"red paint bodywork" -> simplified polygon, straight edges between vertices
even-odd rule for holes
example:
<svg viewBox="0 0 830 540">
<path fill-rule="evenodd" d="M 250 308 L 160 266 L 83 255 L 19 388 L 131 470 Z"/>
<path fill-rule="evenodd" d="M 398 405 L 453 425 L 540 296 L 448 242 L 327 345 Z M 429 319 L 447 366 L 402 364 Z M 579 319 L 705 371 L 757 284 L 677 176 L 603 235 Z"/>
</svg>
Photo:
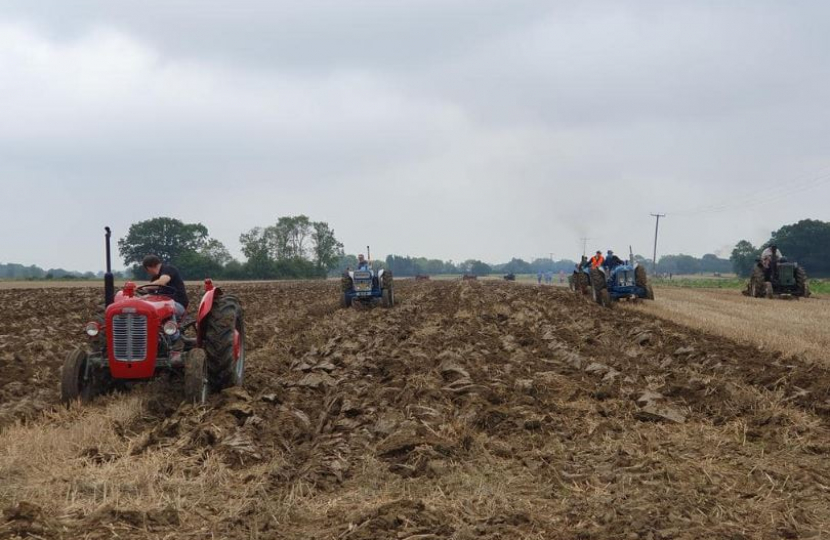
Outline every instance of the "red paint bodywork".
<svg viewBox="0 0 830 540">
<path fill-rule="evenodd" d="M 212 287 L 206 291 L 200 303 L 197 315 L 197 345 L 201 346 L 204 335 L 204 332 L 202 322 L 212 308 L 214 299 L 217 294 L 221 294 L 221 290 L 214 288 Z"/>
<path fill-rule="evenodd" d="M 135 296 L 135 284 L 128 282 L 122 290 L 116 293 L 113 304 L 108 307 L 105 314 L 105 320 L 108 360 L 111 376 L 115 379 L 149 379 L 155 375 L 158 349 L 158 337 L 161 325 L 175 314 L 175 302 L 166 295 Z M 115 359 L 112 329 L 112 320 L 114 316 L 123 313 L 142 315 L 147 316 L 147 338 L 146 357 L 142 360 L 127 362 Z M 208 279 L 205 282 L 205 293 L 201 300 L 197 315 L 197 346 L 201 346 L 204 333 L 202 322 L 212 309 L 215 297 L 222 294 L 221 289 L 214 287 L 212 281 Z M 238 360 L 242 348 L 240 332 L 234 331 L 234 360 Z"/>
<path fill-rule="evenodd" d="M 107 308 L 105 318 L 107 329 L 112 329 L 112 318 L 116 315 L 123 313 L 129 313 L 147 316 L 147 327 L 148 337 L 145 359 L 127 362 L 114 359 L 113 336 L 111 330 L 107 331 L 107 340 L 108 362 L 112 378 L 118 379 L 138 379 L 151 378 L 155 373 L 158 344 L 158 333 L 161 324 L 175 313 L 174 301 L 166 296 L 148 296 L 139 298 L 131 296 L 132 292 L 128 286 L 125 291 L 119 291 L 114 298 L 114 303 Z"/>
</svg>

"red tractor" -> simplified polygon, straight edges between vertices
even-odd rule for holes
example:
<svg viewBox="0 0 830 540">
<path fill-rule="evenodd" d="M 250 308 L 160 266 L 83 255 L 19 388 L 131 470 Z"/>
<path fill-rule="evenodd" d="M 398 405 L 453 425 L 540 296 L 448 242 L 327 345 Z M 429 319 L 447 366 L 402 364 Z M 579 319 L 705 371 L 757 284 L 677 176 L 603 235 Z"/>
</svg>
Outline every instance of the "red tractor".
<svg viewBox="0 0 830 540">
<path fill-rule="evenodd" d="M 210 392 L 243 383 L 245 362 L 245 334 L 242 308 L 236 297 L 225 293 L 206 278 L 204 291 L 195 320 L 179 322 L 174 319 L 175 309 L 171 295 L 174 291 L 167 286 L 146 285 L 137 287 L 133 282 L 127 282 L 121 291 L 115 294 L 110 255 L 110 228 L 106 227 L 105 315 L 88 323 L 84 329 L 89 341 L 87 347 L 80 347 L 69 354 L 64 363 L 61 382 L 61 398 L 66 403 L 76 400 L 87 401 L 124 383 L 151 380 L 164 371 L 183 373 L 185 400 L 200 404 L 205 402 Z M 172 339 L 180 331 L 183 342 L 182 350 L 174 350 Z"/>
</svg>

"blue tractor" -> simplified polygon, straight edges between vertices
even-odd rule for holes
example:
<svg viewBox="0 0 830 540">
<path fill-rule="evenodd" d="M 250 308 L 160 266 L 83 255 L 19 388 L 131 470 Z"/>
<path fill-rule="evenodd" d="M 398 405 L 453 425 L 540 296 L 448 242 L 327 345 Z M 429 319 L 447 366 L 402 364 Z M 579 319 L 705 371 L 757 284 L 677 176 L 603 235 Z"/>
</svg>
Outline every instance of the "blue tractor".
<svg viewBox="0 0 830 540">
<path fill-rule="evenodd" d="M 592 297 L 596 302 L 605 307 L 611 307 L 612 302 L 622 299 L 634 300 L 639 299 L 654 300 L 653 290 L 647 279 L 645 267 L 636 263 L 632 265 L 628 260 L 611 267 L 605 266 L 597 268 L 585 269 L 588 274 Z"/>
<path fill-rule="evenodd" d="M 377 271 L 368 268 L 345 272 L 341 280 L 342 295 L 341 300 L 341 307 L 346 308 L 351 307 L 355 301 L 368 304 L 379 299 L 384 307 L 389 308 L 393 307 L 395 302 L 392 275 L 391 271 L 381 269 Z"/>
<path fill-rule="evenodd" d="M 384 307 L 389 308 L 393 307 L 395 303 L 392 272 L 384 269 L 376 270 L 372 269 L 370 262 L 365 262 L 361 255 L 357 270 L 346 270 L 341 279 L 341 307 L 348 308 L 352 306 L 354 302 L 369 304 L 379 299 Z M 367 254 L 369 249 L 367 245 Z"/>
<path fill-rule="evenodd" d="M 645 266 L 630 262 L 634 259 L 632 254 L 629 261 L 624 261 L 611 254 L 611 258 L 598 268 L 591 268 L 588 260 L 584 255 L 581 262 L 577 264 L 570 281 L 571 289 L 583 295 L 591 295 L 596 302 L 603 306 L 610 307 L 613 301 L 624 299 L 654 299 L 652 287 L 648 282 Z"/>
</svg>

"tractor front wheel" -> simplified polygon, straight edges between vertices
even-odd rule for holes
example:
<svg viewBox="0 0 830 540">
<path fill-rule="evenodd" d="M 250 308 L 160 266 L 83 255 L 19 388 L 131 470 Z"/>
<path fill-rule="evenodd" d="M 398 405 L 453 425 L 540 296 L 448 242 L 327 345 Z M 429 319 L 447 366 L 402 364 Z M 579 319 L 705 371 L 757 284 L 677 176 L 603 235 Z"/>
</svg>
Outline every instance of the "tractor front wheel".
<svg viewBox="0 0 830 540">
<path fill-rule="evenodd" d="M 210 384 L 207 366 L 207 358 L 204 350 L 197 348 L 188 352 L 185 360 L 184 379 L 184 393 L 186 401 L 198 405 L 205 404 L 210 390 Z"/>
<path fill-rule="evenodd" d="M 206 317 L 203 344 L 206 355 L 207 369 L 210 386 L 217 391 L 234 384 L 239 377 L 236 377 L 235 362 L 241 360 L 241 353 L 244 349 L 244 331 L 243 312 L 237 297 L 229 295 L 222 295 L 215 298 L 211 310 Z M 239 342 L 235 348 L 237 331 L 239 335 Z M 240 354 L 240 358 L 235 358 L 237 350 Z"/>
<path fill-rule="evenodd" d="M 63 364 L 61 379 L 61 401 L 66 404 L 76 400 L 86 404 L 102 391 L 103 386 L 93 369 L 88 367 L 88 354 L 83 348 L 77 348 L 68 355 Z"/>
</svg>

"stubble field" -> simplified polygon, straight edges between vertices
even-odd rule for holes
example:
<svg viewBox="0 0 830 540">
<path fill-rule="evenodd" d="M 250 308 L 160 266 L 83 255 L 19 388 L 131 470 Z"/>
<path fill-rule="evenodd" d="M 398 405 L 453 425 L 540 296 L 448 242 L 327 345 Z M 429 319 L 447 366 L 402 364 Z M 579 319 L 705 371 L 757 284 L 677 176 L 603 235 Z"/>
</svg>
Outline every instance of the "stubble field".
<svg viewBox="0 0 830 540">
<path fill-rule="evenodd" d="M 206 408 L 182 404 L 177 380 L 165 380 L 69 410 L 56 405 L 60 363 L 72 346 L 83 341 L 79 329 L 100 302 L 100 290 L 82 287 L 0 290 L 0 538 L 310 538 L 423 540 L 445 538 L 819 538 L 830 534 L 830 366 L 680 325 L 645 312 L 656 306 L 605 310 L 561 288 L 493 282 L 434 282 L 399 282 L 396 309 L 337 309 L 337 283 L 229 284 L 243 300 L 249 339 L 247 385 L 212 397 Z"/>
</svg>

